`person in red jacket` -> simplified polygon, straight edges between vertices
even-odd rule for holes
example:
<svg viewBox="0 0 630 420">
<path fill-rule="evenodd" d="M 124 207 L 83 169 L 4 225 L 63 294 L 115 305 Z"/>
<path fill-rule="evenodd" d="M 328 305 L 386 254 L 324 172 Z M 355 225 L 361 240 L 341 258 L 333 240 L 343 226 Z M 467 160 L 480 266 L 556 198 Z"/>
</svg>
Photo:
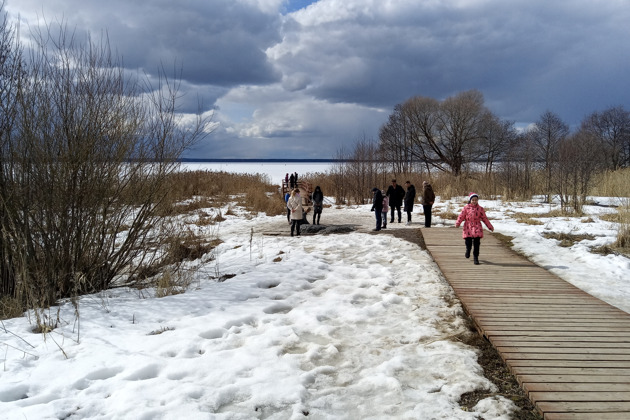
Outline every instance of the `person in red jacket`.
<svg viewBox="0 0 630 420">
<path fill-rule="evenodd" d="M 473 250 L 474 264 L 479 266 L 479 259 L 480 240 L 483 236 L 483 228 L 481 222 L 485 224 L 490 231 L 494 231 L 494 228 L 486 216 L 484 208 L 478 204 L 478 195 L 475 193 L 470 193 L 469 198 L 469 202 L 462 210 L 457 219 L 455 226 L 458 227 L 464 222 L 463 233 L 463 237 L 465 241 L 466 248 L 465 257 L 470 258 L 471 247 Z"/>
</svg>

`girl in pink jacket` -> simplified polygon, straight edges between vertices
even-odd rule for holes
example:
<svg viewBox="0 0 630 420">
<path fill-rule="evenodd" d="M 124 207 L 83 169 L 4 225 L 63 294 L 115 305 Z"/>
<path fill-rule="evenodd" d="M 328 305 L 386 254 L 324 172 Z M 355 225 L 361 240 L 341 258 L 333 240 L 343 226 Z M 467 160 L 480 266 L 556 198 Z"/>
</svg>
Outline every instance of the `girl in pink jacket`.
<svg viewBox="0 0 630 420">
<path fill-rule="evenodd" d="M 483 228 L 481 222 L 485 224 L 490 231 L 495 230 L 488 219 L 483 208 L 478 203 L 478 195 L 475 193 L 470 193 L 469 198 L 469 203 L 462 210 L 457 219 L 455 226 L 459 227 L 461 223 L 464 223 L 463 232 L 463 237 L 465 241 L 466 249 L 465 257 L 468 258 L 470 257 L 471 248 L 473 248 L 474 264 L 479 265 L 479 256 L 480 240 L 483 236 Z"/>
</svg>

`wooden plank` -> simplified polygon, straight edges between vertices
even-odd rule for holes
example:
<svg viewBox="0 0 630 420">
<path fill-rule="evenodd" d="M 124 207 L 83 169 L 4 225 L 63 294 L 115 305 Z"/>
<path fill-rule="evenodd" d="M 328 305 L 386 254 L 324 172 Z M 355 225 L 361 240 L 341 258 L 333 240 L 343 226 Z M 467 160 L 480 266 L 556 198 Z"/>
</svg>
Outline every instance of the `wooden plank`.
<svg viewBox="0 0 630 420">
<path fill-rule="evenodd" d="M 589 361 L 579 360 L 564 360 L 560 362 L 558 360 L 548 359 L 509 359 L 505 361 L 509 368 L 513 370 L 514 367 L 565 367 L 588 368 L 630 368 L 630 361 L 613 361 L 607 360 L 601 361 L 593 360 Z"/>
<path fill-rule="evenodd" d="M 518 360 L 543 360 L 566 361 L 630 361 L 630 354 L 611 354 L 589 353 L 572 353 L 568 352 L 554 353 L 518 352 L 499 352 L 505 361 Z"/>
<path fill-rule="evenodd" d="M 588 401 L 591 402 L 630 402 L 630 391 L 589 392 L 579 391 L 575 392 L 569 391 L 544 391 L 540 392 L 530 392 L 529 395 L 530 399 L 535 403 L 542 401 L 582 402 Z"/>
<path fill-rule="evenodd" d="M 553 320 L 553 314 L 534 312 L 522 313 L 524 312 L 509 314 L 502 312 L 470 311 L 469 315 L 474 318 L 478 323 L 497 322 L 503 322 L 503 323 L 524 321 L 537 322 L 539 321 L 544 322 L 549 321 L 570 322 L 572 318 L 559 315 Z M 609 318 L 604 314 L 596 313 L 590 314 L 583 314 L 575 318 L 576 323 L 583 321 L 587 323 L 603 323 L 607 322 L 613 324 L 626 324 L 630 321 L 625 319 L 620 315 L 613 315 Z"/>
<path fill-rule="evenodd" d="M 630 383 L 630 378 L 624 375 L 596 374 L 587 375 L 581 374 L 545 374 L 538 371 L 533 373 L 525 373 L 516 375 L 516 379 L 521 383 L 532 383 L 537 382 L 552 383 L 556 382 L 567 383 Z"/>
<path fill-rule="evenodd" d="M 526 392 L 547 392 L 552 391 L 556 392 L 563 391 L 571 391 L 612 392 L 617 392 L 621 391 L 626 392 L 630 392 L 630 383 L 526 383 L 522 385 Z"/>
<path fill-rule="evenodd" d="M 514 346 L 517 347 L 542 348 L 567 349 L 578 349 L 583 348 L 596 350 L 597 349 L 625 349 L 630 351 L 630 342 L 628 341 L 623 342 L 619 341 L 606 342 L 596 341 L 578 341 L 579 337 L 572 341 L 551 341 L 548 339 L 538 341 L 528 340 L 522 340 L 522 341 L 511 339 L 498 339 L 492 340 L 492 344 L 496 347 Z"/>
<path fill-rule="evenodd" d="M 561 329 L 552 330 L 548 329 L 544 330 L 525 330 L 521 329 L 515 330 L 511 330 L 496 328 L 492 328 L 490 329 L 484 330 L 484 334 L 495 336 L 519 336 L 542 337 L 546 336 L 550 337 L 554 336 L 559 337 L 565 336 L 578 337 L 584 333 L 583 329 L 575 328 L 569 331 Z M 610 330 L 612 331 L 593 331 L 590 337 L 630 337 L 630 333 L 626 331 Z"/>
<path fill-rule="evenodd" d="M 538 374 L 546 376 L 555 375 L 582 375 L 587 376 L 592 375 L 596 376 L 607 375 L 619 377 L 623 377 L 626 381 L 630 381 L 630 369 L 626 368 L 598 368 L 566 367 L 538 367 L 516 366 L 512 368 L 515 375 L 529 375 Z"/>
<path fill-rule="evenodd" d="M 476 319 L 478 322 L 486 327 L 495 326 L 518 328 L 535 326 L 542 327 L 557 326 L 564 327 L 577 326 L 597 329 L 602 327 L 629 330 L 630 332 L 630 320 L 617 320 L 617 322 L 611 322 L 607 320 L 568 320 L 570 319 L 558 320 L 541 319 L 535 320 L 507 320 Z"/>
<path fill-rule="evenodd" d="M 628 420 L 628 412 L 608 412 L 604 413 L 600 412 L 574 413 L 556 413 L 550 412 L 544 414 L 544 420 Z"/>
<path fill-rule="evenodd" d="M 570 413 L 574 412 L 589 413 L 623 412 L 627 413 L 625 419 L 628 420 L 628 413 L 630 413 L 630 401 L 616 402 L 589 402 L 577 402 L 573 401 L 569 402 L 559 401 L 543 401 L 535 404 L 542 412 L 566 412 Z M 592 420 L 599 420 L 599 417 L 592 417 Z"/>
<path fill-rule="evenodd" d="M 580 325 L 566 326 L 560 325 L 556 326 L 552 325 L 526 326 L 494 325 L 490 325 L 486 329 L 484 325 L 484 331 L 491 331 L 495 334 L 499 332 L 527 332 L 531 331 L 536 332 L 576 332 L 589 333 L 591 332 L 595 334 L 604 333 L 611 333 L 615 334 L 619 333 L 630 334 L 630 329 L 624 326 L 617 327 L 613 326 L 598 325 L 586 326 Z"/>
<path fill-rule="evenodd" d="M 530 355 L 542 354 L 551 355 L 561 355 L 568 356 L 573 354 L 592 355 L 600 355 L 604 357 L 616 355 L 617 356 L 630 356 L 630 349 L 626 348 L 607 348 L 567 347 L 538 347 L 516 346 L 496 346 L 497 350 L 501 353 L 514 354 L 521 354 L 525 356 Z"/>
</svg>

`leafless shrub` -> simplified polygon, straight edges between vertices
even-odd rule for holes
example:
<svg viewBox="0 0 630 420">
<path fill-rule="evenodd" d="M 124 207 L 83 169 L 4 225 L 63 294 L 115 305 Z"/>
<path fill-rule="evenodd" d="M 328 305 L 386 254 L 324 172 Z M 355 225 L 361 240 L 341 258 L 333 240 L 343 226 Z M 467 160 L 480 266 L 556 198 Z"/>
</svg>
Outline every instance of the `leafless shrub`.
<svg viewBox="0 0 630 420">
<path fill-rule="evenodd" d="M 145 245 L 153 239 L 151 233 L 160 228 L 168 191 L 164 180 L 178 168 L 177 158 L 189 145 L 203 135 L 205 121 L 200 118 L 193 125 L 183 126 L 177 113 L 178 82 L 161 74 L 155 86 L 146 80 L 127 78 L 117 58 L 112 55 L 107 41 L 80 40 L 63 26 L 34 34 L 36 40 L 27 59 L 16 59 L 16 69 L 9 79 L 2 77 L 1 85 L 3 111 L 12 116 L 10 130 L 1 130 L 0 167 L 0 272 L 2 276 L 2 293 L 18 298 L 29 307 L 45 307 L 62 298 L 105 289 L 120 275 L 133 276 L 145 260 L 153 258 Z M 15 43 L 0 44 L 1 51 L 15 51 Z M 1 28 L 3 37 L 7 32 L 6 25 Z"/>
</svg>

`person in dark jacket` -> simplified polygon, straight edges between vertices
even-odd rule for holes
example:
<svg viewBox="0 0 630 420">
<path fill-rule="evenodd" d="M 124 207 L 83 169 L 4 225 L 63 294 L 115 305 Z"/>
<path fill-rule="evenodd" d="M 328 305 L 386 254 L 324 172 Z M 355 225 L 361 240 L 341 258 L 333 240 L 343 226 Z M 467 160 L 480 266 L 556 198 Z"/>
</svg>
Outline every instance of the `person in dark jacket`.
<svg viewBox="0 0 630 420">
<path fill-rule="evenodd" d="M 374 194 L 373 200 L 373 204 L 371 210 L 375 213 L 376 223 L 376 228 L 372 231 L 381 231 L 382 216 L 381 214 L 383 206 L 383 196 L 379 188 L 373 187 L 372 191 Z"/>
<path fill-rule="evenodd" d="M 423 183 L 422 201 L 423 209 L 425 217 L 425 227 L 431 227 L 431 220 L 432 206 L 435 200 L 435 195 L 431 185 L 425 180 Z"/>
<path fill-rule="evenodd" d="M 290 188 L 293 190 L 295 188 L 296 184 L 295 175 L 293 174 L 291 174 L 289 180 L 290 184 Z"/>
<path fill-rule="evenodd" d="M 389 203 L 391 211 L 391 218 L 390 223 L 394 222 L 395 211 L 397 210 L 398 216 L 398 223 L 401 223 L 401 206 L 403 199 L 405 195 L 405 191 L 401 185 L 397 185 L 396 179 L 392 179 L 392 185 L 389 186 L 386 194 L 389 198 Z"/>
<path fill-rule="evenodd" d="M 416 193 L 415 186 L 410 183 L 410 181 L 406 181 L 405 183 L 407 190 L 405 194 L 403 202 L 404 206 L 404 210 L 407 214 L 407 225 L 411 225 L 413 207 L 415 199 Z"/>
<path fill-rule="evenodd" d="M 316 186 L 314 191 L 312 195 L 313 209 L 313 225 L 319 225 L 321 215 L 323 208 L 323 202 L 324 198 L 323 193 L 320 186 Z"/>
</svg>

